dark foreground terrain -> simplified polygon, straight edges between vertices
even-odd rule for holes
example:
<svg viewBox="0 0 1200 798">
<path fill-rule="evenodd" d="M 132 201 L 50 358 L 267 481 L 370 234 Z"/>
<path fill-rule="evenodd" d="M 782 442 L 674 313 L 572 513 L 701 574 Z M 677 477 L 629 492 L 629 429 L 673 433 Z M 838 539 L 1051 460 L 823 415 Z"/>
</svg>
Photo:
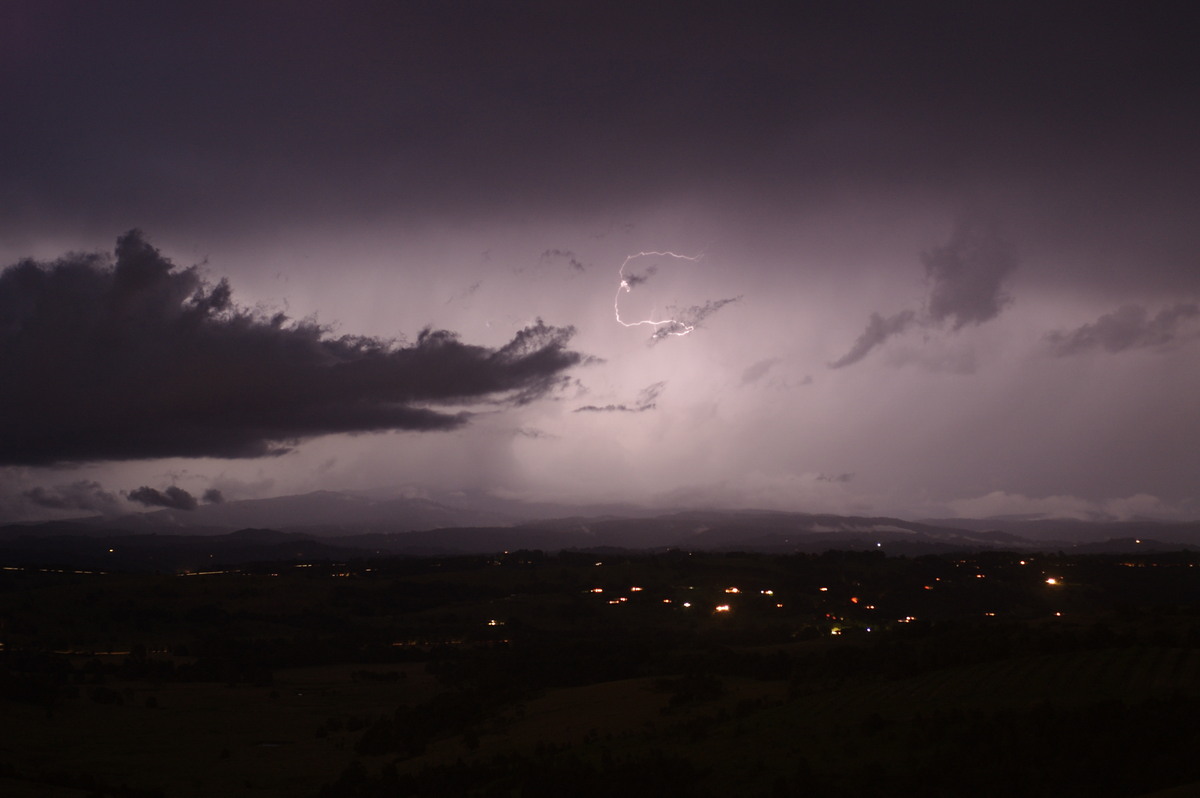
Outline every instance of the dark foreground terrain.
<svg viewBox="0 0 1200 798">
<path fill-rule="evenodd" d="M 1128 555 L 986 553 L 900 557 L 871 552 L 778 555 L 672 552 L 649 554 L 521 551 L 499 555 L 266 564 L 188 574 L 111 573 L 24 563 L 0 570 L 0 794 L 7 796 L 614 796 L 1105 796 L 1190 795 L 1200 791 L 1200 554 L 1183 552 Z"/>
</svg>

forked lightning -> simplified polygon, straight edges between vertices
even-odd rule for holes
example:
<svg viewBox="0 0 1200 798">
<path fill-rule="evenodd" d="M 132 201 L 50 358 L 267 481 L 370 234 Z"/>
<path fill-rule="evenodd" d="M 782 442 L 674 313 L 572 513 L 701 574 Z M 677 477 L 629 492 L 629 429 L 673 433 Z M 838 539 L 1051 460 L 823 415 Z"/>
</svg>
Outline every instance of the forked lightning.
<svg viewBox="0 0 1200 798">
<path fill-rule="evenodd" d="M 642 257 L 651 256 L 669 257 L 683 260 L 694 261 L 699 260 L 700 256 L 687 256 L 668 251 L 644 251 L 628 255 L 623 262 L 619 270 L 619 276 L 620 280 L 614 300 L 614 314 L 617 322 L 626 327 L 631 327 L 647 325 L 656 327 L 655 336 L 668 335 L 685 336 L 696 328 L 678 319 L 667 319 L 659 320 L 649 319 L 627 322 L 620 317 L 619 302 L 622 293 L 628 293 L 632 291 L 632 286 L 625 274 L 625 268 L 631 261 Z"/>
</svg>

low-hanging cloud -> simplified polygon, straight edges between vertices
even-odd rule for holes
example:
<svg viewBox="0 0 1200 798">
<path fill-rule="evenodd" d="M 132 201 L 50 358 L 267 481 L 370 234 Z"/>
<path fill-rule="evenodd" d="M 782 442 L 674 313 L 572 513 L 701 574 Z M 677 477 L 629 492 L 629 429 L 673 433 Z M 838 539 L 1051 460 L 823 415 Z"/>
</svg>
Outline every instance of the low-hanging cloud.
<svg viewBox="0 0 1200 798">
<path fill-rule="evenodd" d="M 359 335 L 335 337 L 313 321 L 291 322 L 282 313 L 270 317 L 235 306 L 228 281 L 208 285 L 195 266 L 179 270 L 135 230 L 118 239 L 114 261 L 102 254 L 69 254 L 50 264 L 24 260 L 0 273 L 0 464 L 43 464 L 181 456 L 252 457 L 285 453 L 297 440 L 325 434 L 394 430 L 447 430 L 465 425 L 470 414 L 434 408 L 480 402 L 524 404 L 562 385 L 565 371 L 584 359 L 566 347 L 575 330 L 535 323 L 498 350 L 465 344 L 453 332 L 425 329 L 411 346 Z"/>
<path fill-rule="evenodd" d="M 994 491 L 981 496 L 950 501 L 947 505 L 957 517 L 976 518 L 1015 518 L 1025 520 L 1053 518 L 1106 522 L 1151 518 L 1169 519 L 1181 517 L 1179 509 L 1151 494 L 1141 493 L 1095 501 L 1068 494 L 1037 497 L 1003 491 Z"/>
<path fill-rule="evenodd" d="M 923 315 L 918 316 L 915 310 L 907 309 L 886 317 L 878 313 L 871 314 L 867 327 L 846 354 L 827 365 L 833 369 L 845 367 L 858 362 L 890 338 L 916 325 L 941 328 L 948 324 L 953 332 L 969 325 L 979 325 L 996 318 L 1013 299 L 1004 291 L 1004 283 L 1018 265 L 1012 247 L 989 228 L 972 224 L 959 224 L 948 243 L 921 254 L 928 286 Z"/>
<path fill-rule="evenodd" d="M 1190 321 L 1200 316 L 1200 306 L 1194 303 L 1180 303 L 1161 310 L 1153 316 L 1142 305 L 1128 304 L 1111 313 L 1103 315 L 1096 321 L 1068 331 L 1052 331 L 1044 339 L 1054 355 L 1062 357 L 1100 350 L 1110 353 L 1117 353 L 1133 349 L 1164 348 L 1188 338 L 1196 337 L 1197 331 L 1188 327 Z"/>
<path fill-rule="evenodd" d="M 38 486 L 26 491 L 22 494 L 25 499 L 38 507 L 56 510 L 83 510 L 111 514 L 119 508 L 119 500 L 115 495 L 103 489 L 99 483 L 91 480 L 82 480 L 71 483 L 49 487 Z"/>
<path fill-rule="evenodd" d="M 189 492 L 176 486 L 170 486 L 162 491 L 146 486 L 142 486 L 129 492 L 128 496 L 130 500 L 147 506 L 190 511 L 195 510 L 200 502 Z"/>
</svg>

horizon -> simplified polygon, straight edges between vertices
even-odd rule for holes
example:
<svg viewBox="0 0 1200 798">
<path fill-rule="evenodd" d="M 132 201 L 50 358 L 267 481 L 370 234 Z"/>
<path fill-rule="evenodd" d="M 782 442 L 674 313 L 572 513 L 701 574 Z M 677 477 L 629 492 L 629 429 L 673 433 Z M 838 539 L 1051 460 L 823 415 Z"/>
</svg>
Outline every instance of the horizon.
<svg viewBox="0 0 1200 798">
<path fill-rule="evenodd" d="M 212 527 L 214 514 L 237 517 L 238 506 L 276 505 L 281 516 L 287 515 L 286 505 L 290 500 L 322 498 L 334 503 L 332 511 L 336 517 L 336 505 L 349 498 L 368 506 L 389 505 L 401 512 L 404 505 L 431 506 L 468 514 L 492 514 L 497 520 L 482 526 L 506 527 L 570 519 L 611 519 L 632 522 L 692 514 L 707 514 L 717 516 L 743 516 L 752 515 L 803 518 L 829 517 L 847 519 L 895 520 L 915 524 L 937 524 L 953 530 L 955 523 L 967 525 L 960 529 L 991 522 L 1001 525 L 1076 524 L 1101 530 L 1122 525 L 1143 524 L 1167 526 L 1200 524 L 1200 518 L 1168 518 L 1157 516 L 1052 515 L 1027 513 L 980 517 L 958 516 L 916 516 L 817 512 L 744 506 L 688 505 L 666 506 L 634 503 L 570 503 L 538 502 L 459 492 L 440 494 L 410 485 L 391 493 L 371 490 L 335 490 L 319 489 L 303 493 L 203 503 L 180 489 L 170 497 L 160 494 L 152 507 L 127 499 L 128 511 L 84 514 L 0 522 L 4 526 L 32 526 L 57 523 L 120 523 L 142 518 L 169 517 L 182 534 L 191 527 Z M 303 530 L 306 525 L 283 520 L 277 523 L 267 522 L 265 528 Z M 451 523 L 443 527 L 432 526 L 418 531 L 459 528 L 466 524 Z M 390 523 L 382 516 L 365 523 L 382 527 Z M 227 521 L 216 525 L 232 529 L 239 524 Z M 311 522 L 310 526 L 323 527 L 328 522 Z"/>
</svg>

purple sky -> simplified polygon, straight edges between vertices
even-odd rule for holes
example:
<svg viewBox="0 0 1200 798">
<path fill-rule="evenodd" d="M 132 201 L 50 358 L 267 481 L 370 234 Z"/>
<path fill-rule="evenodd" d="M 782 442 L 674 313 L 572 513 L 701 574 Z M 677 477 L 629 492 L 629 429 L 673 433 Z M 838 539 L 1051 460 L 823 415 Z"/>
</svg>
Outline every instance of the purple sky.
<svg viewBox="0 0 1200 798">
<path fill-rule="evenodd" d="M 0 459 L 0 521 L 128 511 L 174 496 L 252 498 L 320 489 L 485 490 L 512 497 L 754 507 L 913 516 L 1029 514 L 1200 518 L 1200 91 L 1200 13 L 1191 3 L 809 3 L 559 3 L 39 3 L 0 6 Z M 614 316 L 614 297 L 624 321 L 675 319 L 675 325 L 623 327 Z"/>
</svg>

